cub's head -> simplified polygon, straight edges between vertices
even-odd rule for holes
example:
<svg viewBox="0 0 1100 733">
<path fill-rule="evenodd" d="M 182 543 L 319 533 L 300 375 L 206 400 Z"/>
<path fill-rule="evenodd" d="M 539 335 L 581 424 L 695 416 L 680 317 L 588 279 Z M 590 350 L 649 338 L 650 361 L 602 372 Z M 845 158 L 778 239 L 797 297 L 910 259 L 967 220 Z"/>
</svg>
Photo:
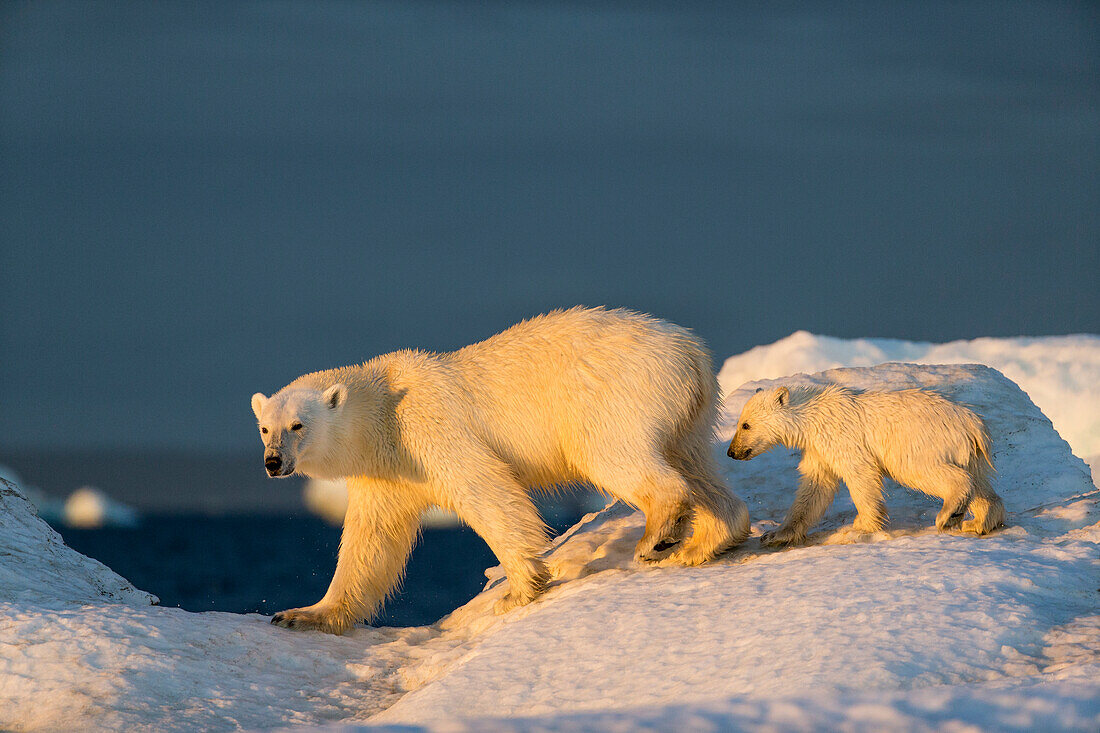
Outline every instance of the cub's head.
<svg viewBox="0 0 1100 733">
<path fill-rule="evenodd" d="M 758 389 L 745 405 L 740 415 L 736 432 L 727 452 L 730 457 L 739 460 L 747 460 L 768 450 L 779 442 L 779 429 L 783 412 L 789 408 L 790 396 L 788 387 L 779 387 L 772 390 Z"/>
<path fill-rule="evenodd" d="M 311 461 L 322 460 L 329 448 L 328 444 L 334 419 L 347 400 L 347 386 L 336 384 L 322 391 L 307 387 L 289 388 L 282 390 L 269 398 L 258 392 L 252 396 L 251 405 L 256 416 L 264 447 L 264 465 L 270 477 L 285 477 L 297 472 L 312 476 Z"/>
</svg>

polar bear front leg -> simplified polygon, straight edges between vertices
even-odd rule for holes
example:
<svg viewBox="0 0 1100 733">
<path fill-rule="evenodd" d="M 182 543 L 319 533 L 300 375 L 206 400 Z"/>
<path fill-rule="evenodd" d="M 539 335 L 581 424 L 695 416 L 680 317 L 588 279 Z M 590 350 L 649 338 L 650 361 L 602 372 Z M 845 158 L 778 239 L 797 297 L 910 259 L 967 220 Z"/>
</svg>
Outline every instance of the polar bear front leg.
<svg viewBox="0 0 1100 733">
<path fill-rule="evenodd" d="M 760 543 L 765 546 L 783 546 L 803 543 L 806 539 L 807 531 L 819 521 L 833 500 L 839 485 L 839 479 L 835 474 L 813 457 L 805 455 L 799 465 L 800 483 L 794 500 L 781 526 L 777 529 L 763 534 Z"/>
<path fill-rule="evenodd" d="M 416 495 L 409 487 L 393 482 L 355 477 L 348 479 L 349 505 L 345 517 L 336 570 L 327 593 L 319 602 L 311 606 L 283 611 L 274 615 L 271 623 L 286 628 L 300 630 L 317 630 L 340 635 L 357 621 L 370 618 L 376 613 L 383 600 L 396 585 L 402 574 L 416 538 L 422 504 L 411 499 Z"/>
</svg>

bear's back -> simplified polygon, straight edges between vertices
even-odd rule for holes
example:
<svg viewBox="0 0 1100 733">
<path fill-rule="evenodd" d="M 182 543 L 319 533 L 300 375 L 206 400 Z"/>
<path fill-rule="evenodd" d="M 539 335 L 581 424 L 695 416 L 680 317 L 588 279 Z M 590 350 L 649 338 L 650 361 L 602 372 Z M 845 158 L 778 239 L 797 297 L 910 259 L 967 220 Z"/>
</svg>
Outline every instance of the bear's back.
<svg viewBox="0 0 1100 733">
<path fill-rule="evenodd" d="M 609 450 L 617 442 L 655 441 L 671 432 L 670 424 L 689 420 L 701 401 L 714 402 L 718 388 L 704 346 L 684 328 L 631 311 L 596 308 L 575 308 L 542 315 L 522 322 L 486 340 L 439 357 L 469 404 L 464 406 L 474 418 L 479 437 L 515 465 L 552 466 L 555 474 L 566 470 L 564 455 L 574 462 L 592 451 Z"/>
</svg>

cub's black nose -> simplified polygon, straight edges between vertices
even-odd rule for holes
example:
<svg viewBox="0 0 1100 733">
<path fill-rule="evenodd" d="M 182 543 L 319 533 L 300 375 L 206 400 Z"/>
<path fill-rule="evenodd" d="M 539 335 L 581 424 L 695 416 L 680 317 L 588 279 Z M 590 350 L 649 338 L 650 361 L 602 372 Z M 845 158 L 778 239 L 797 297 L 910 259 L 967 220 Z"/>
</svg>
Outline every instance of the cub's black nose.
<svg viewBox="0 0 1100 733">
<path fill-rule="evenodd" d="M 265 458 L 264 464 L 269 474 L 274 474 L 278 472 L 282 466 L 282 462 L 280 457 L 276 455 L 272 455 Z"/>
<path fill-rule="evenodd" d="M 727 455 L 732 458 L 736 458 L 732 445 L 728 448 L 727 453 Z"/>
</svg>

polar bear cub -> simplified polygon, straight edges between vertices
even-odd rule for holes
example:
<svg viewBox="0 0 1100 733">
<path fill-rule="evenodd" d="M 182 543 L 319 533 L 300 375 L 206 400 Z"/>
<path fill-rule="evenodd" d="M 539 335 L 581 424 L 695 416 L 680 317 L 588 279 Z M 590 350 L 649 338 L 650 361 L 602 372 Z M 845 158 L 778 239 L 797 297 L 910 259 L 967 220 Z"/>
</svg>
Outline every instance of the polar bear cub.
<svg viewBox="0 0 1100 733">
<path fill-rule="evenodd" d="M 719 479 L 711 450 L 719 397 L 710 357 L 702 342 L 685 329 L 652 317 L 623 310 L 575 308 L 534 317 L 482 342 L 445 354 L 401 350 L 358 365 L 303 375 L 272 396 L 253 395 L 252 405 L 264 445 L 264 465 L 273 478 L 295 473 L 322 479 L 347 478 L 349 499 L 336 570 L 327 593 L 316 605 L 276 613 L 273 624 L 339 633 L 358 620 L 370 617 L 399 581 L 418 531 L 420 513 L 434 504 L 453 511 L 485 540 L 504 568 L 510 587 L 496 611 L 528 603 L 543 590 L 549 574 L 540 554 L 547 545 L 546 529 L 527 493 L 529 489 L 583 481 L 642 510 L 646 524 L 635 558 L 694 566 L 745 540 L 750 530 L 746 506 Z"/>
<path fill-rule="evenodd" d="M 857 393 L 838 385 L 760 390 L 745 404 L 727 455 L 745 461 L 779 444 L 802 451 L 800 487 L 781 527 L 761 538 L 766 546 L 804 542 L 807 530 L 817 523 L 834 498 L 840 480 L 846 484 L 858 513 L 853 529 L 864 533 L 880 530 L 888 517 L 882 495 L 882 479 L 884 474 L 901 484 L 945 500 L 934 524 L 941 530 L 956 528 L 983 535 L 1004 524 L 1004 504 L 990 486 L 988 472 L 993 468 L 987 428 L 976 413 L 931 391 L 919 389 Z M 974 519 L 961 521 L 969 508 Z"/>
</svg>

